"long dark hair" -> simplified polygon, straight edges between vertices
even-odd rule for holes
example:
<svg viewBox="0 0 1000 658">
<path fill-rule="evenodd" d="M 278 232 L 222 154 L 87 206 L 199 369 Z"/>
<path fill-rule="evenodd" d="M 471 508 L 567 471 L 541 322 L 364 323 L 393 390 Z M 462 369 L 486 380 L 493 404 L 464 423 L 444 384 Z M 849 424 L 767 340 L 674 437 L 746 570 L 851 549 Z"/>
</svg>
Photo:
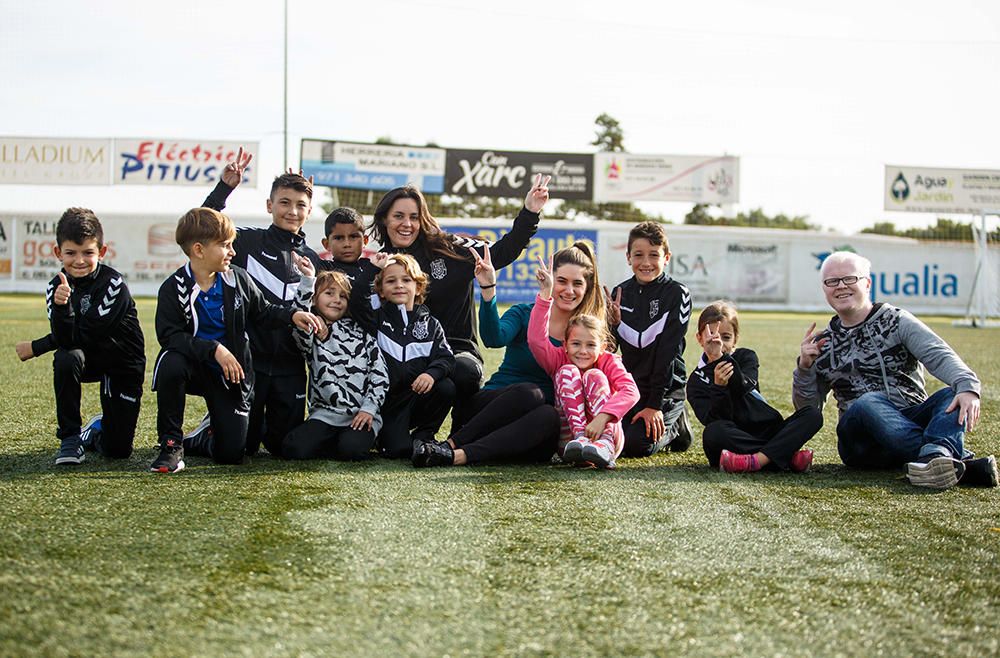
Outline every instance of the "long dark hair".
<svg viewBox="0 0 1000 658">
<path fill-rule="evenodd" d="M 427 202 L 419 189 L 411 185 L 407 185 L 390 190 L 384 195 L 376 207 L 372 226 L 368 230 L 369 237 L 374 239 L 383 247 L 392 247 L 385 223 L 394 203 L 401 199 L 411 199 L 416 202 L 418 210 L 420 233 L 415 242 L 422 242 L 430 252 L 458 260 L 467 260 L 468 256 L 457 251 L 454 246 L 452 236 L 443 230 L 428 210 Z"/>
</svg>

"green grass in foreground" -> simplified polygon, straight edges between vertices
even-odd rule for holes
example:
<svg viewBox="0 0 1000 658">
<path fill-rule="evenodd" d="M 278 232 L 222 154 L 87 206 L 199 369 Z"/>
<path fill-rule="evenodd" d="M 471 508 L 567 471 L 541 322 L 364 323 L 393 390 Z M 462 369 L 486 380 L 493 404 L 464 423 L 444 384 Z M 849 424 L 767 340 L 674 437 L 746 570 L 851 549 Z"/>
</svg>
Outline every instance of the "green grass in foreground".
<svg viewBox="0 0 1000 658">
<path fill-rule="evenodd" d="M 836 457 L 833 404 L 827 406 L 827 426 L 811 443 L 818 463 L 808 475 L 729 476 L 708 470 L 697 438 L 690 452 L 622 462 L 616 472 L 581 471 L 563 467 L 494 466 L 417 471 L 400 462 L 288 464 L 265 456 L 244 467 L 220 467 L 196 458 L 175 478 L 144 472 L 154 455 L 155 396 L 147 390 L 133 459 L 113 463 L 91 455 L 81 468 L 58 470 L 51 464 L 56 447 L 50 358 L 17 363 L 12 344 L 47 331 L 41 297 L 0 296 L 0 400 L 0 655 L 158 654 L 351 655 L 613 654 L 902 655 L 925 654 L 988 655 L 1000 652 L 1000 509 L 996 490 L 956 489 L 935 494 L 908 486 L 900 472 L 849 472 Z M 744 341 L 761 355 L 764 394 L 788 414 L 791 368 L 804 328 L 818 316 L 745 313 Z M 1000 370 L 996 332 L 959 329 L 940 319 L 929 324 L 962 353 L 986 384 L 982 425 L 969 439 L 977 453 L 1000 452 L 1000 408 L 994 383 Z M 156 353 L 152 299 L 139 303 L 151 364 Z M 84 399 L 84 417 L 99 410 L 96 389 L 90 385 Z M 195 424 L 205 407 L 189 397 L 188 424 Z M 689 364 L 698 359 L 697 345 L 688 345 Z M 488 353 L 493 368 L 501 353 Z"/>
</svg>

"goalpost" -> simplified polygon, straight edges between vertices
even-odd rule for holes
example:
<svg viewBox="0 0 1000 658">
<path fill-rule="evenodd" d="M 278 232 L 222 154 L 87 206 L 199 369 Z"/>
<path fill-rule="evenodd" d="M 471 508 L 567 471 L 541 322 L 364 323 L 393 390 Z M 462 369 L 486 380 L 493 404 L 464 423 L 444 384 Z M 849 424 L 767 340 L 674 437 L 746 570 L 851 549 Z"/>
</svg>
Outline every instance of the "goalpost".
<svg viewBox="0 0 1000 658">
<path fill-rule="evenodd" d="M 991 236 L 988 226 L 987 217 L 1000 217 L 1000 210 L 984 209 L 979 217 L 979 225 L 972 223 L 976 263 L 975 274 L 966 309 L 966 318 L 954 324 L 959 325 L 977 327 L 1000 327 L 1000 322 L 990 319 L 1000 316 L 1000 247 Z"/>
</svg>

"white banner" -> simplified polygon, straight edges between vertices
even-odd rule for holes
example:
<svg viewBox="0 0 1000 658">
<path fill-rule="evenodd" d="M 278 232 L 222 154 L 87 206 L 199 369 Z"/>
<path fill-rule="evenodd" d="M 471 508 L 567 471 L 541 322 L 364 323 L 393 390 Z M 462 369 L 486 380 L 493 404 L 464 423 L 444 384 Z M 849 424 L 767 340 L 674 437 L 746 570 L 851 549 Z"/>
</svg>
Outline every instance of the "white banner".
<svg viewBox="0 0 1000 658">
<path fill-rule="evenodd" d="M 235 159 L 241 146 L 255 155 L 259 155 L 259 142 L 227 142 L 207 140 L 174 140 L 154 138 L 114 139 L 114 157 L 113 184 L 166 185 L 189 185 L 204 186 L 216 183 L 225 165 Z M 257 188 L 257 175 L 254 161 L 245 171 L 243 184 Z"/>
<path fill-rule="evenodd" d="M 398 145 L 386 145 L 302 139 L 300 149 L 300 166 L 305 176 L 313 176 L 316 184 L 331 187 L 372 190 L 388 190 L 412 183 L 425 193 L 440 194 L 444 191 L 445 150 L 438 148 L 415 147 Z"/>
<path fill-rule="evenodd" d="M 981 214 L 985 211 L 995 211 L 1000 209 L 1000 170 L 977 170 L 911 167 L 886 165 L 884 180 L 884 209 L 892 211 L 928 212 L 971 214 Z"/>
<path fill-rule="evenodd" d="M 110 183 L 112 144 L 110 139 L 40 138 L 0 137 L 0 184 L 12 184 L 35 185 L 41 184 L 64 185 L 106 185 Z"/>
<path fill-rule="evenodd" d="M 739 199 L 739 158 L 734 156 L 704 156 L 648 155 L 601 152 L 594 155 L 594 200 L 598 202 L 659 201 L 717 204 L 737 203 Z"/>
</svg>

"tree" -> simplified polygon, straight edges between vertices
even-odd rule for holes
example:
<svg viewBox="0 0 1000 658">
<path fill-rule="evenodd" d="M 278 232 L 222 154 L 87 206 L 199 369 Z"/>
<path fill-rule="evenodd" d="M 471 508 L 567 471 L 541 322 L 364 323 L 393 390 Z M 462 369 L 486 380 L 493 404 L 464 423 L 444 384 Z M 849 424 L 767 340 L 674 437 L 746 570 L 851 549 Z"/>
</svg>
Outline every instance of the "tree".
<svg viewBox="0 0 1000 658">
<path fill-rule="evenodd" d="M 590 145 L 597 146 L 599 151 L 606 152 L 624 152 L 624 134 L 619 122 L 615 119 L 606 113 L 602 113 L 594 120 L 598 128 L 596 132 L 595 140 Z"/>
<path fill-rule="evenodd" d="M 690 225 L 723 226 L 739 226 L 761 228 L 778 228 L 800 230 L 818 230 L 819 227 L 808 222 L 808 216 L 790 216 L 780 213 L 772 217 L 767 215 L 759 208 L 752 210 L 748 213 L 740 212 L 734 217 L 713 217 L 708 213 L 709 204 L 696 204 L 690 212 L 685 216 L 684 223 Z"/>
</svg>

